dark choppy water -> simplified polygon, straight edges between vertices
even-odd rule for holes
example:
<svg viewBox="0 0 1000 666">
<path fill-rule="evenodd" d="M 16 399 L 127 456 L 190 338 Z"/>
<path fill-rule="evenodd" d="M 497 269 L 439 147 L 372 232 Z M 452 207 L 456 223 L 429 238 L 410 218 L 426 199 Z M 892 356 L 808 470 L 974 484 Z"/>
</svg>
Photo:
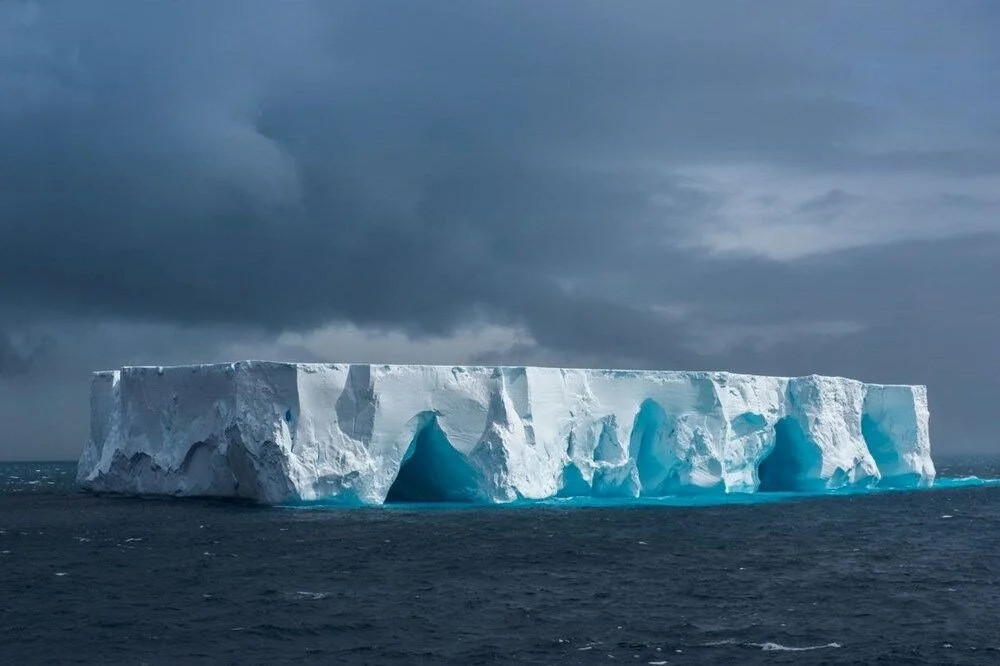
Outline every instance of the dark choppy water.
<svg viewBox="0 0 1000 666">
<path fill-rule="evenodd" d="M 100 498 L 74 491 L 74 465 L 29 463 L 0 465 L 0 663 L 430 663 L 648 664 L 727 663 L 1000 663 L 1000 487 L 970 487 L 715 506 L 563 507 L 310 509 L 264 508 L 213 501 Z M 938 465 L 942 477 L 1000 477 L 1000 463 L 969 460 Z"/>
</svg>

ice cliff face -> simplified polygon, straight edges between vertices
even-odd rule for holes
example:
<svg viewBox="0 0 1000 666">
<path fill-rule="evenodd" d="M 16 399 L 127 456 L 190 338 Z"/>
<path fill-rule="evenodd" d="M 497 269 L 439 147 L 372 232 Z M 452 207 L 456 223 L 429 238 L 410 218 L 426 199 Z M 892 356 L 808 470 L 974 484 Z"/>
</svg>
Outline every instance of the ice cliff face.
<svg viewBox="0 0 1000 666">
<path fill-rule="evenodd" d="M 370 503 L 441 500 L 494 502 L 580 495 L 635 497 L 710 492 L 801 491 L 857 485 L 917 486 L 931 483 L 935 473 L 929 450 L 926 392 L 923 386 L 883 386 L 824 376 L 785 378 L 710 372 L 593 370 L 522 367 L 466 367 L 248 362 L 176 367 L 129 367 L 93 375 L 91 433 L 80 460 L 78 479 L 85 488 L 111 492 L 238 497 L 269 503 L 322 500 Z"/>
</svg>

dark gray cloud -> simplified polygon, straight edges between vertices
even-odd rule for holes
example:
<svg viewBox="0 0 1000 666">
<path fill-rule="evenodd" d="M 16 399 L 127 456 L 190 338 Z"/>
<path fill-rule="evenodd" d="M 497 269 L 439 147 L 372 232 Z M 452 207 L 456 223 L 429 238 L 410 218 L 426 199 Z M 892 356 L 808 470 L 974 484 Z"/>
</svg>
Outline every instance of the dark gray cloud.
<svg viewBox="0 0 1000 666">
<path fill-rule="evenodd" d="M 1000 11 L 985 3 L 673 3 L 524 2 L 435 5 L 404 3 L 10 3 L 0 7 L 0 315 L 8 333 L 0 337 L 0 417 L 19 416 L 9 456 L 74 455 L 83 432 L 86 370 L 109 365 L 217 360 L 233 354 L 340 359 L 355 353 L 411 361 L 470 360 L 714 368 L 777 373 L 823 372 L 930 384 L 937 437 L 955 449 L 985 448 L 996 443 L 977 417 L 994 388 L 1000 321 L 993 285 L 1000 277 L 1000 121 L 995 110 L 1000 99 Z M 18 336 L 29 329 L 51 341 L 41 355 Z M 67 417 L 37 425 L 53 404 L 63 405 Z"/>
<path fill-rule="evenodd" d="M 15 332 L 5 331 L 0 327 L 0 379 L 26 374 L 52 349 L 54 342 L 50 336 L 32 331 L 21 331 Z"/>
</svg>

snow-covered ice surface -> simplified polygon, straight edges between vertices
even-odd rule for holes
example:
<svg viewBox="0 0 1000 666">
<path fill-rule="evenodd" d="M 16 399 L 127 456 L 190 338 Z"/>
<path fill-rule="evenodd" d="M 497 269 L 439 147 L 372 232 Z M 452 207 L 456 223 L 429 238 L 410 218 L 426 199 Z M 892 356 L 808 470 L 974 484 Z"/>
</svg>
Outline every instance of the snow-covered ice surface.
<svg viewBox="0 0 1000 666">
<path fill-rule="evenodd" d="M 243 498 L 270 504 L 309 502 L 360 503 L 455 501 L 493 503 L 560 498 L 648 498 L 766 492 L 808 492 L 929 486 L 936 475 L 930 452 L 926 390 L 921 386 L 867 384 L 851 379 L 820 376 L 785 378 L 710 372 L 347 364 L 311 364 L 248 361 L 225 364 L 167 367 L 130 367 L 94 374 L 91 392 L 91 434 L 81 456 L 77 481 L 86 488 L 106 492 Z"/>
</svg>

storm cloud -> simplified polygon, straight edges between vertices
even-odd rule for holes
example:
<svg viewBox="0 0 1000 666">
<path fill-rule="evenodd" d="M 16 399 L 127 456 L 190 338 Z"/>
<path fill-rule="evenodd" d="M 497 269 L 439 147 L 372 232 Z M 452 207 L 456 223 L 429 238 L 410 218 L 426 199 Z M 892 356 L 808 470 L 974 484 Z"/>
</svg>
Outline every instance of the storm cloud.
<svg viewBox="0 0 1000 666">
<path fill-rule="evenodd" d="M 0 414 L 8 423 L 0 458 L 74 458 L 85 435 L 87 371 L 127 363 L 160 364 L 267 356 L 294 360 L 530 363 L 724 369 L 778 374 L 837 373 L 873 381 L 928 383 L 935 445 L 941 451 L 985 450 L 998 444 L 987 419 L 1000 361 L 1000 42 L 1000 11 L 986 2 L 847 3 L 349 2 L 76 3 L 10 2 L 0 5 Z"/>
</svg>

